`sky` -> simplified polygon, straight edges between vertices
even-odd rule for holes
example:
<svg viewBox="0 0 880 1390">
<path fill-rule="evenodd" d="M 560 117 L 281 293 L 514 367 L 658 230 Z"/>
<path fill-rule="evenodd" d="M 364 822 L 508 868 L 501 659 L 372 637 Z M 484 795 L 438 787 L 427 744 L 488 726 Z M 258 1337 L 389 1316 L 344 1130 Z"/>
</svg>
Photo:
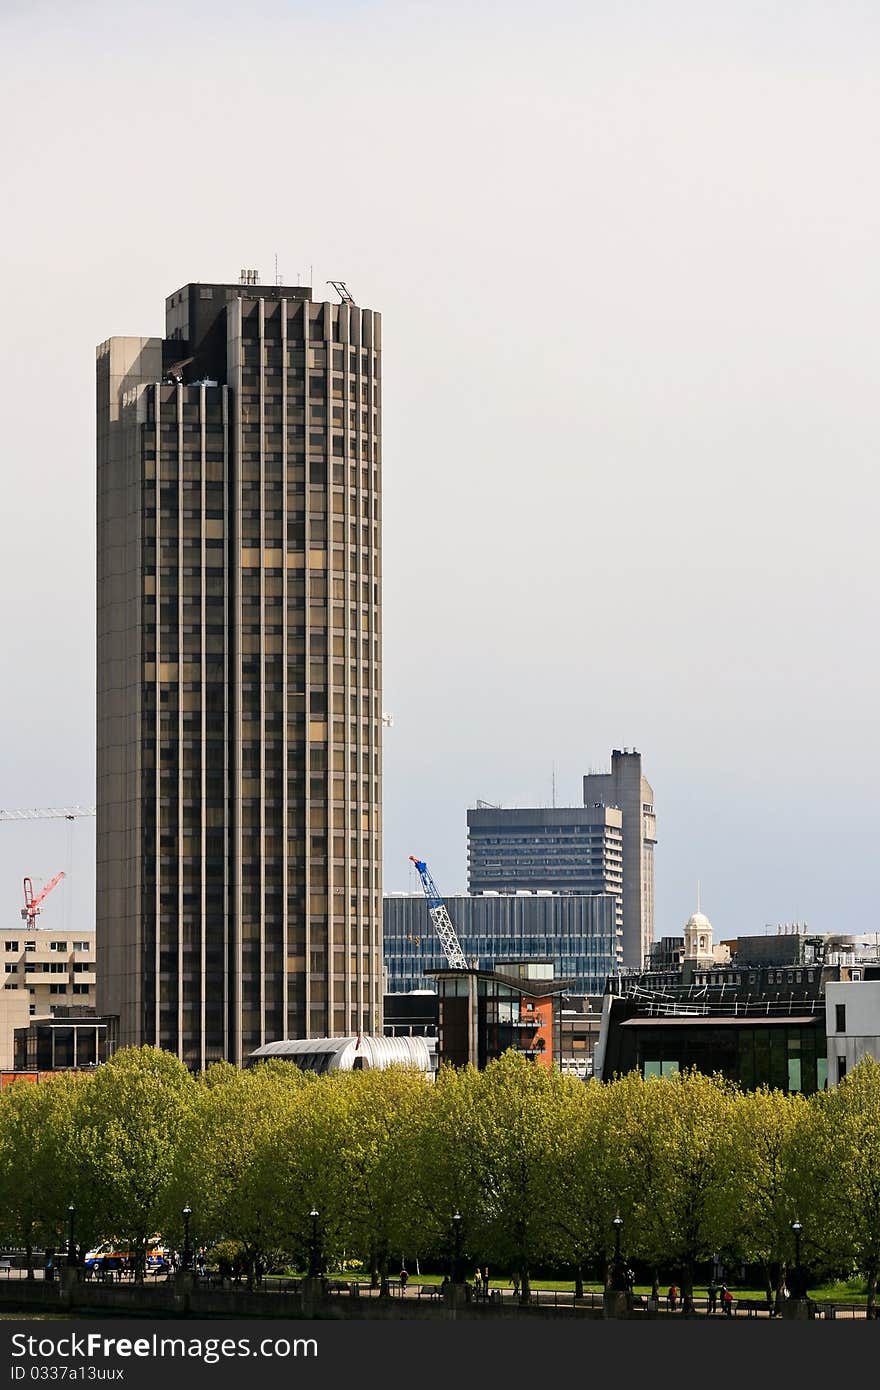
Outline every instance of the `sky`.
<svg viewBox="0 0 880 1390">
<path fill-rule="evenodd" d="M 243 265 L 294 283 L 345 279 L 357 302 L 384 314 L 384 707 L 394 719 L 384 738 L 385 891 L 414 888 L 407 855 L 424 856 L 444 892 L 466 888 L 466 809 L 479 798 L 507 805 L 550 805 L 578 802 L 583 772 L 608 765 L 612 747 L 639 747 L 655 793 L 657 934 L 679 931 L 697 895 L 722 936 L 799 918 L 818 930 L 877 929 L 873 791 L 878 779 L 876 595 L 879 185 L 876 176 L 880 12 L 875 3 L 687 0 L 470 3 L 229 3 L 2 0 L 4 333 L 0 334 L 3 500 L 0 510 L 0 808 L 94 801 L 94 346 L 113 334 L 161 334 L 165 296 L 191 280 L 235 280 Z M 17 923 L 22 876 L 70 875 L 47 902 L 43 925 L 75 928 L 93 921 L 94 821 L 0 824 L 0 909 L 5 926 Z"/>
</svg>

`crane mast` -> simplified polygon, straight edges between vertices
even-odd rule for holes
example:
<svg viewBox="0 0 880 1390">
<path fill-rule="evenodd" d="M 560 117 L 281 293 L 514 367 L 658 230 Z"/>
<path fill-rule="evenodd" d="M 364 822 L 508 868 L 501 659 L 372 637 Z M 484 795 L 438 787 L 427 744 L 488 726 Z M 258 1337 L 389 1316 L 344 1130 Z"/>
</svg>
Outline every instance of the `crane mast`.
<svg viewBox="0 0 880 1390">
<path fill-rule="evenodd" d="M 430 918 L 435 929 L 450 969 L 467 969 L 468 965 L 449 913 L 425 862 L 411 855 L 410 858 L 419 874 L 425 894 Z"/>
</svg>

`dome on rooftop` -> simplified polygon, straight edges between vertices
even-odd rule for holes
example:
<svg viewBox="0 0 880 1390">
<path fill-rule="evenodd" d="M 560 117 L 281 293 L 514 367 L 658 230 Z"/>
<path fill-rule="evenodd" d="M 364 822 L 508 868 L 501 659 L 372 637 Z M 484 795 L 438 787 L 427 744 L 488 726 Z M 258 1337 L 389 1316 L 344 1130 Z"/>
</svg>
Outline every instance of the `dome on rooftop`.
<svg viewBox="0 0 880 1390">
<path fill-rule="evenodd" d="M 686 929 L 691 928 L 697 930 L 712 930 L 711 923 L 706 915 L 698 911 L 691 915 L 686 924 Z"/>
</svg>

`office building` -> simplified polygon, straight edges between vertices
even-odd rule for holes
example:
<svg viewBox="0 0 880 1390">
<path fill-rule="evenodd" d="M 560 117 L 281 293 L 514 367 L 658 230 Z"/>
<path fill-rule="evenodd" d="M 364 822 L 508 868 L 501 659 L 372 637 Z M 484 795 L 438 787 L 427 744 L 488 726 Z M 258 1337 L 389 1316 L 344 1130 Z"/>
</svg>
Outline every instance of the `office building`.
<svg viewBox="0 0 880 1390">
<path fill-rule="evenodd" d="M 622 818 L 623 880 L 622 887 L 623 948 L 624 966 L 641 971 L 647 959 L 654 939 L 654 848 L 656 844 L 656 822 L 653 789 L 642 773 L 641 754 L 635 750 L 624 749 L 612 751 L 611 771 L 607 773 L 591 773 L 584 776 L 583 793 L 585 806 L 600 805 L 619 808 Z"/>
<path fill-rule="evenodd" d="M 637 1070 L 644 1078 L 669 1076 L 693 1067 L 707 1075 L 721 1073 L 747 1091 L 765 1085 L 790 1093 L 810 1094 L 825 1088 L 827 1076 L 825 1004 L 817 986 L 785 999 L 748 997 L 748 989 L 681 986 L 652 993 L 646 980 L 640 977 L 624 978 L 609 988 L 604 1000 L 600 1032 L 594 1056 L 594 1074 L 603 1081 Z"/>
<path fill-rule="evenodd" d="M 79 928 L 72 932 L 39 928 L 29 931 L 23 924 L 21 928 L 0 932 L 0 953 L 4 966 L 4 986 L 0 1002 L 0 1069 L 9 1070 L 15 1066 L 15 1030 L 27 1027 L 32 1019 L 47 1020 L 71 1007 L 81 1007 L 85 1013 L 93 1013 L 95 1008 L 95 930 Z"/>
<path fill-rule="evenodd" d="M 508 895 L 489 893 L 476 896 L 456 895 L 444 899 L 466 957 L 485 969 L 510 960 L 551 960 L 557 977 L 571 979 L 574 991 L 585 994 L 603 994 L 608 976 L 620 968 L 621 939 L 617 921 L 619 897 L 608 894 L 561 894 L 520 892 Z M 429 973 L 444 969 L 447 963 L 429 916 L 424 895 L 391 894 L 384 899 L 384 953 L 387 995 L 434 987 Z"/>
<path fill-rule="evenodd" d="M 510 808 L 481 806 L 467 811 L 468 843 L 468 891 L 473 895 L 489 892 L 505 894 L 540 891 L 567 894 L 610 894 L 618 899 L 618 925 L 623 925 L 623 848 L 622 813 L 616 808 L 599 805 L 580 808 Z"/>
<path fill-rule="evenodd" d="M 550 1070 L 559 1061 L 561 997 L 571 982 L 555 979 L 552 961 L 507 962 L 494 970 L 466 969 L 446 969 L 436 972 L 438 1003 L 438 1064 L 483 1067 L 512 1049 Z"/>
<path fill-rule="evenodd" d="M 167 299 L 164 337 L 112 337 L 97 349 L 98 596 L 97 793 L 98 1002 L 102 1013 L 119 1016 L 119 1044 L 159 1044 L 197 1070 L 220 1058 L 237 1062 L 268 1041 L 381 1031 L 380 486 L 381 316 L 351 303 L 314 303 L 309 287 L 261 286 L 250 271 L 236 284 L 188 284 Z"/>
<path fill-rule="evenodd" d="M 748 1090 L 766 1084 L 788 1092 L 809 1094 L 841 1080 L 863 1054 L 880 1055 L 880 966 L 876 936 L 809 933 L 788 923 L 775 934 L 743 936 L 715 945 L 709 919 L 699 911 L 689 918 L 676 953 L 672 937 L 657 944 L 649 970 L 608 980 L 595 1059 L 597 1075 L 604 1079 L 637 1068 L 644 1076 L 665 1075 L 693 1066 L 706 1073 L 721 1072 Z"/>
<path fill-rule="evenodd" d="M 569 994 L 566 990 L 554 1003 L 556 1026 L 553 1060 L 563 1073 L 586 1081 L 593 1075 L 593 1055 L 600 1032 L 602 997 Z M 385 995 L 384 1003 L 385 1035 L 391 1037 L 425 1037 L 431 1047 L 437 1045 L 440 1009 L 437 980 L 442 972 L 432 972 L 431 981 L 433 988 Z M 510 963 L 499 963 L 492 974 L 503 975 L 512 973 Z M 546 962 L 554 976 L 558 973 L 551 962 Z M 521 979 L 523 962 L 518 962 L 517 967 Z"/>
</svg>

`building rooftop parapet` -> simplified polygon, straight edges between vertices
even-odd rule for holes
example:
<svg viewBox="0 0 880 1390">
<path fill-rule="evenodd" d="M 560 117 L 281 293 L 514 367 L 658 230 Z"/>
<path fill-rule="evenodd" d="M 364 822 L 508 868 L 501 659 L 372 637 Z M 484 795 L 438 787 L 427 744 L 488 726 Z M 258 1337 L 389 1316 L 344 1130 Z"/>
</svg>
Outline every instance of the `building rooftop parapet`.
<svg viewBox="0 0 880 1390">
<path fill-rule="evenodd" d="M 637 1017 L 758 1017 L 785 1016 L 823 1012 L 825 1007 L 824 995 L 817 990 L 812 994 L 789 993 L 784 998 L 765 994 L 758 996 L 744 995 L 728 987 L 725 994 L 725 987 L 691 986 L 652 991 L 640 986 L 634 981 L 627 981 L 618 989 L 609 988 L 608 992 L 633 1003 Z"/>
</svg>

